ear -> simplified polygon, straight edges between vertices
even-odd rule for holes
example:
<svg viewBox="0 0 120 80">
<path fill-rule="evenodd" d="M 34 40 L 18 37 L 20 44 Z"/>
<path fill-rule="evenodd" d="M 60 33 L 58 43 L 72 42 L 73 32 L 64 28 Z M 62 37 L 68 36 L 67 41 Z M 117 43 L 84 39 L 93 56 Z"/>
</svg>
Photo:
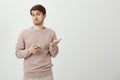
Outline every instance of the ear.
<svg viewBox="0 0 120 80">
<path fill-rule="evenodd" d="M 44 18 L 46 18 L 46 14 L 44 14 Z"/>
</svg>

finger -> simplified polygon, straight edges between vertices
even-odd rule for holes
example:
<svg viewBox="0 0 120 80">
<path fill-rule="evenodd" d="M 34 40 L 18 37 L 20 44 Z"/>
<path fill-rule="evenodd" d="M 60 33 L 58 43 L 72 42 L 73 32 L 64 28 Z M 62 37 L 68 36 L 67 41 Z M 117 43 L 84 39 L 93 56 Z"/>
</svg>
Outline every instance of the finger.
<svg viewBox="0 0 120 80">
<path fill-rule="evenodd" d="M 61 38 L 57 40 L 59 41 L 63 40 L 61 39 Z"/>
<path fill-rule="evenodd" d="M 33 46 L 32 45 L 31 50 L 33 50 L 37 47 Z"/>
<path fill-rule="evenodd" d="M 53 46 L 57 45 L 59 42 L 60 41 L 55 41 L 57 42 L 53 42 Z"/>
<path fill-rule="evenodd" d="M 33 49 L 33 54 L 36 54 L 42 50 L 39 49 L 35 49 L 34 51 Z"/>
<path fill-rule="evenodd" d="M 60 42 L 60 40 L 58 40 L 54 42 L 56 44 Z"/>
<path fill-rule="evenodd" d="M 53 42 L 49 45 L 54 46 L 55 42 Z"/>
<path fill-rule="evenodd" d="M 35 49 L 41 49 L 41 47 L 35 46 L 36 47 L 32 47 Z"/>
<path fill-rule="evenodd" d="M 54 40 L 53 43 L 55 43 L 60 42 L 58 40 Z"/>
<path fill-rule="evenodd" d="M 57 42 L 59 42 L 63 39 L 59 39 L 52 41 L 56 43 Z"/>
<path fill-rule="evenodd" d="M 55 44 L 55 42 L 52 42 L 53 47 Z"/>
</svg>

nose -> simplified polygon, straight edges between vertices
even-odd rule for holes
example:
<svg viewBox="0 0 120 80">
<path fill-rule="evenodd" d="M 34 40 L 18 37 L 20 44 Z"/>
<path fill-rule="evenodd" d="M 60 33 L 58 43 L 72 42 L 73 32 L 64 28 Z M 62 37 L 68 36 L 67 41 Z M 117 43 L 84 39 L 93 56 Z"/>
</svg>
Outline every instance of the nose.
<svg viewBox="0 0 120 80">
<path fill-rule="evenodd" d="M 32 17 L 35 19 L 37 19 L 37 16 Z"/>
<path fill-rule="evenodd" d="M 36 16 L 35 14 L 34 18 L 38 17 Z"/>
</svg>

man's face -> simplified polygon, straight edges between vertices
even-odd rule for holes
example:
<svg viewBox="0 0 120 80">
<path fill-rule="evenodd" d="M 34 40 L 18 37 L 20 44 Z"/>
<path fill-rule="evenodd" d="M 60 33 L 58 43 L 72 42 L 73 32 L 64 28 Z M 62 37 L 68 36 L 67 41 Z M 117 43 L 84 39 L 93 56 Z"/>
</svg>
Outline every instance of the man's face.
<svg viewBox="0 0 120 80">
<path fill-rule="evenodd" d="M 43 15 L 43 13 L 37 10 L 34 10 L 30 13 L 32 13 L 32 18 L 34 25 L 38 25 L 38 26 L 42 24 L 43 24 L 44 20 L 46 16 L 47 15 Z"/>
</svg>

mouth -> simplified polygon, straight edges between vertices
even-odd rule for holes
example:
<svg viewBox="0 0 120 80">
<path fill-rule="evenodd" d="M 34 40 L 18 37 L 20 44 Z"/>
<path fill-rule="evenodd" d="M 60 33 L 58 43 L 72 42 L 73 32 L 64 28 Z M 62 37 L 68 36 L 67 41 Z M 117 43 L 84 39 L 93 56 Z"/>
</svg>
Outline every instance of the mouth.
<svg viewBox="0 0 120 80">
<path fill-rule="evenodd" d="M 34 20 L 35 23 L 40 21 L 38 20 Z"/>
<path fill-rule="evenodd" d="M 38 19 L 33 20 L 36 21 L 38 21 Z"/>
</svg>

